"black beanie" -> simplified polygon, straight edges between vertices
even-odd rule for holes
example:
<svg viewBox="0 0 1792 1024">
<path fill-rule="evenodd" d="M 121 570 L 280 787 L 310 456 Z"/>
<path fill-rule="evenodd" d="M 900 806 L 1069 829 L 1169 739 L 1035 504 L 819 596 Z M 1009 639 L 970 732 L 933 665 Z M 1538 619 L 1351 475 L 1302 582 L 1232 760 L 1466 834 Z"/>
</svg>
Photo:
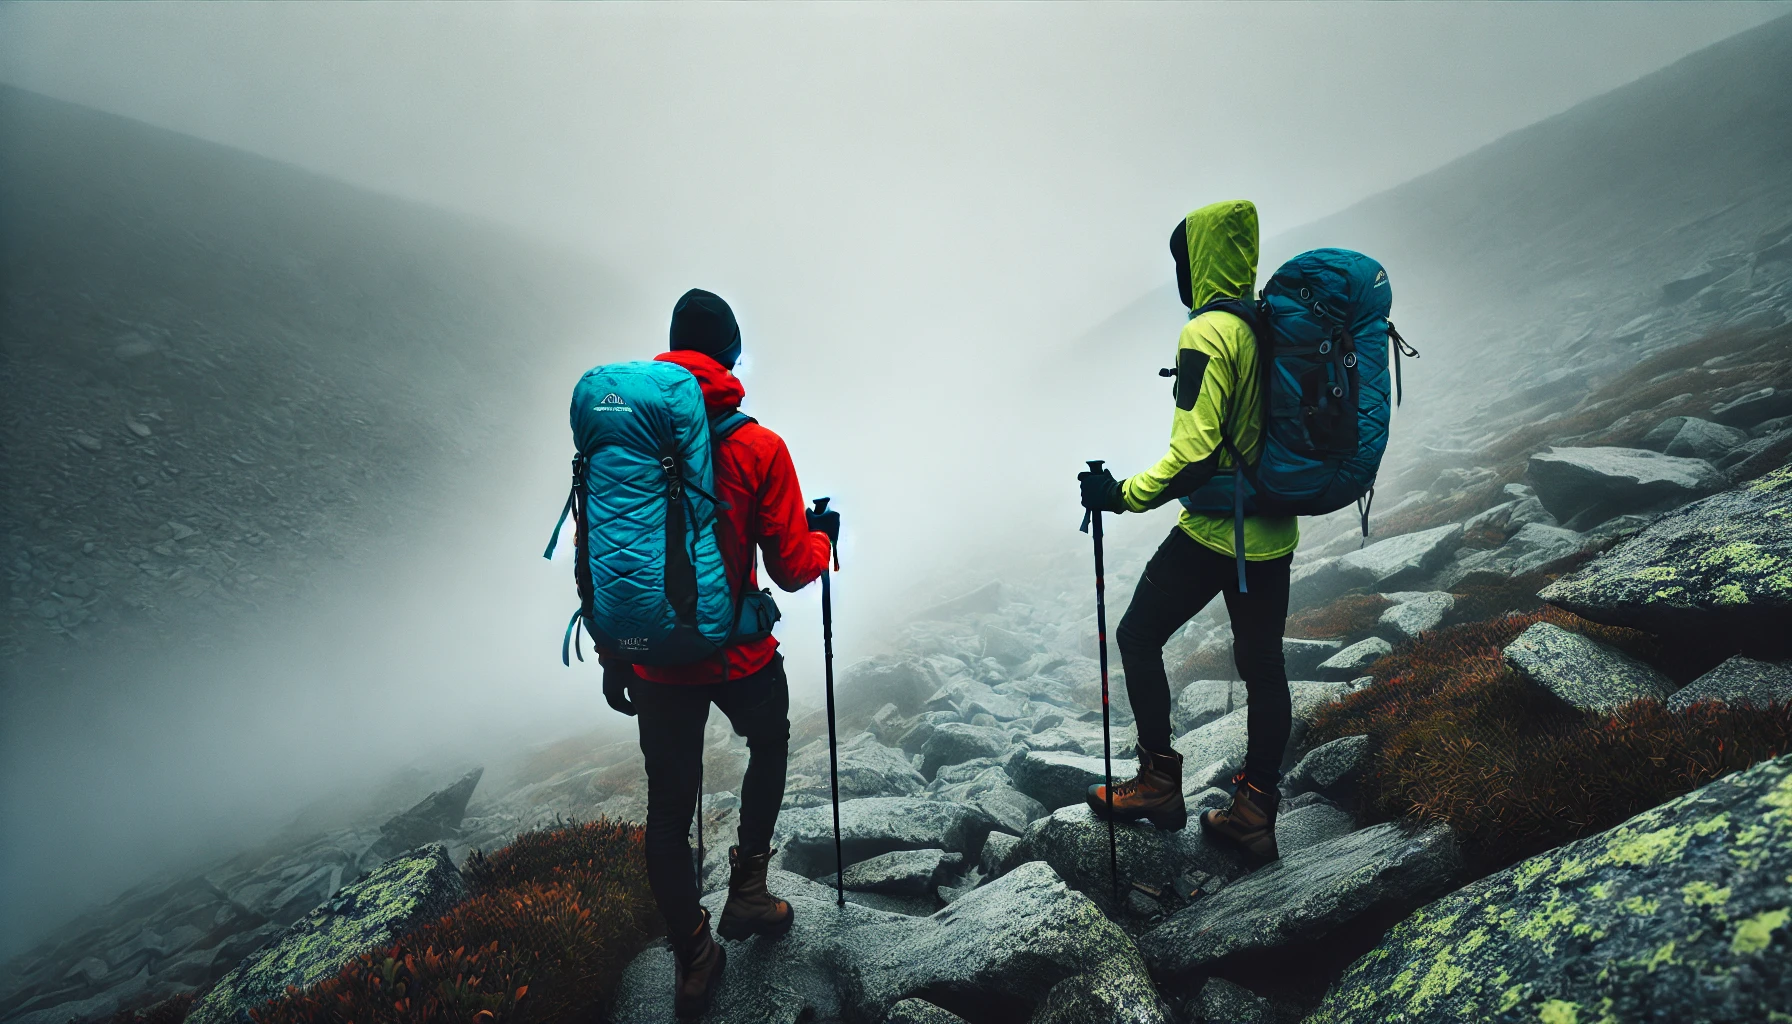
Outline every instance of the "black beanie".
<svg viewBox="0 0 1792 1024">
<path fill-rule="evenodd" d="M 670 349 L 675 350 L 694 350 L 710 356 L 725 367 L 732 368 L 741 351 L 741 338 L 738 324 L 728 303 L 716 294 L 702 289 L 690 289 L 675 304 L 670 329 Z"/>
</svg>

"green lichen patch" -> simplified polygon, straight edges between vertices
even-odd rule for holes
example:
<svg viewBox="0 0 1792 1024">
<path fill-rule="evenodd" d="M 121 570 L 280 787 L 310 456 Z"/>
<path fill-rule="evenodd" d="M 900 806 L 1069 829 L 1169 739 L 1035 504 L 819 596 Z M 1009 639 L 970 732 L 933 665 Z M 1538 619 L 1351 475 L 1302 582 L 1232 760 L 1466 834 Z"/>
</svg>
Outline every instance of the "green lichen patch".
<svg viewBox="0 0 1792 1024">
<path fill-rule="evenodd" d="M 1491 1021 L 1506 1024 L 1573 1021 L 1582 1024 L 1650 1019 L 1696 1022 L 1768 1020 L 1792 1006 L 1792 801 L 1792 754 L 1731 775 L 1613 828 L 1489 876 L 1427 906 L 1394 928 L 1372 954 L 1354 962 L 1307 1024 Z"/>
</svg>

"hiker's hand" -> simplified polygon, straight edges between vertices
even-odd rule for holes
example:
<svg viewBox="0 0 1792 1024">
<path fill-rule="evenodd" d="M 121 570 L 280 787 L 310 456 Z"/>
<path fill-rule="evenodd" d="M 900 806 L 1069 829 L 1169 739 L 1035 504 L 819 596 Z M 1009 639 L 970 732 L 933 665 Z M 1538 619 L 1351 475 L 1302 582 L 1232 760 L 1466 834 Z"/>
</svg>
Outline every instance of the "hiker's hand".
<svg viewBox="0 0 1792 1024">
<path fill-rule="evenodd" d="M 605 664 L 603 668 L 603 693 L 608 704 L 616 711 L 627 716 L 635 716 L 637 712 L 628 695 L 628 687 L 636 677 L 631 667 L 624 664 L 611 665 Z"/>
<path fill-rule="evenodd" d="M 1129 511 L 1123 495 L 1121 483 L 1115 479 L 1111 472 L 1105 468 L 1098 472 L 1085 471 L 1078 474 L 1081 490 L 1081 505 L 1090 510 L 1116 513 Z"/>
<path fill-rule="evenodd" d="M 808 528 L 812 531 L 821 532 L 827 535 L 831 545 L 837 545 L 840 523 L 840 516 L 838 512 L 830 510 L 819 513 L 808 509 L 806 513 Z"/>
</svg>

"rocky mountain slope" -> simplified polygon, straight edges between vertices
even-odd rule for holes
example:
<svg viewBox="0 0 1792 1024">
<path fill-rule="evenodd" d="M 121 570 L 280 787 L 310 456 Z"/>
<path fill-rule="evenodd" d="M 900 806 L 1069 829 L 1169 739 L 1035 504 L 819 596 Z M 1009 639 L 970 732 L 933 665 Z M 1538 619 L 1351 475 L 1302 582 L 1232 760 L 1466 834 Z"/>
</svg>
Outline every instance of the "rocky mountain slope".
<svg viewBox="0 0 1792 1024">
<path fill-rule="evenodd" d="M 13 89 L 0 88 L 0 411 L 1 538 L 9 591 L 0 626 L 0 652 L 12 679 L 31 674 L 28 659 L 56 660 L 110 641 L 145 644 L 173 626 L 189 645 L 233 611 L 281 601 L 314 582 L 317 569 L 360 554 L 407 516 L 430 507 L 441 467 L 490 458 L 531 365 L 601 300 L 603 278 L 593 268 L 459 218 L 361 191 L 234 150 Z"/>
<path fill-rule="evenodd" d="M 784 941 L 735 944 L 711 1021 L 972 1022 L 1617 1021 L 1755 1022 L 1792 1014 L 1792 930 L 1787 806 L 1792 806 L 1792 667 L 1784 629 L 1792 607 L 1792 267 L 1769 225 L 1792 224 L 1785 161 L 1731 178 L 1683 174 L 1713 146 L 1686 153 L 1665 126 L 1704 110 L 1691 138 L 1759 154 L 1792 137 L 1775 82 L 1792 25 L 1782 20 L 1481 153 L 1487 174 L 1421 179 L 1413 203 L 1442 219 L 1490 210 L 1481 243 L 1459 256 L 1480 279 L 1533 290 L 1544 306 L 1464 298 L 1429 315 L 1439 336 L 1467 338 L 1470 324 L 1530 347 L 1574 332 L 1555 371 L 1489 374 L 1420 447 L 1404 435 L 1365 540 L 1350 512 L 1304 522 L 1285 653 L 1296 715 L 1276 832 L 1282 859 L 1256 866 L 1189 829 L 1117 828 L 1118 876 L 1110 874 L 1107 831 L 1081 804 L 1082 789 L 1103 776 L 1100 672 L 1087 541 L 1068 527 L 1024 566 L 972 566 L 891 630 L 888 651 L 840 673 L 841 859 L 836 862 L 823 712 L 798 709 L 773 888 L 797 906 L 797 926 Z M 641 820 L 646 810 L 638 751 L 573 741 L 534 753 L 489 784 L 472 775 L 420 802 L 329 830 L 302 830 L 270 849 L 148 887 L 71 925 L 0 975 L 0 1019 L 59 1024 L 203 988 L 230 972 L 244 992 L 278 991 L 284 977 L 264 941 L 304 945 L 336 964 L 370 950 L 388 919 L 362 917 L 360 894 L 404 876 L 406 908 L 453 898 L 460 881 L 440 866 L 564 815 Z M 1190 812 L 1217 804 L 1243 755 L 1249 707 L 1218 606 L 1199 614 L 1165 649 Z M 1625 201 L 1557 203 L 1559 263 L 1531 278 L 1482 272 L 1539 187 L 1585 162 L 1583 116 L 1647 136 L 1598 158 L 1598 188 L 1647 206 L 1660 237 L 1638 240 Z M 717 719 L 706 739 L 703 885 L 713 906 L 723 885 L 744 748 Z M 669 1020 L 669 951 L 656 943 L 623 970 L 611 1014 L 624 1022 Z M 1113 519 L 1107 554 L 1111 625 L 1170 516 Z M 1116 657 L 1112 669 L 1115 775 L 1127 775 L 1130 714 Z M 1623 241 L 1627 291 L 1611 291 L 1591 253 Z M 252 1000 L 223 995 L 206 1013 L 243 1020 Z M 836 867 L 847 889 L 844 908 L 832 901 Z M 314 934 L 351 936 L 320 953 Z"/>
</svg>

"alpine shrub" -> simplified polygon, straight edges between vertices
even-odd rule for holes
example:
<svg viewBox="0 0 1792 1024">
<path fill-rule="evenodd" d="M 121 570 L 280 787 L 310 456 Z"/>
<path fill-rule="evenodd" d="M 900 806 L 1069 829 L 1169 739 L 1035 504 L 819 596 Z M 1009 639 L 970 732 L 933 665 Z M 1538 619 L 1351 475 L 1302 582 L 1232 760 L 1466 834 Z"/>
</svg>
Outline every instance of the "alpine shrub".
<svg viewBox="0 0 1792 1024">
<path fill-rule="evenodd" d="M 1322 640 L 1345 638 L 1369 632 L 1376 627 L 1383 612 L 1393 603 L 1381 594 L 1351 593 L 1317 608 L 1306 609 L 1288 617 L 1284 635 L 1300 638 Z"/>
<path fill-rule="evenodd" d="M 1703 703 L 1676 714 L 1655 701 L 1638 701 L 1610 716 L 1578 711 L 1517 675 L 1503 663 L 1502 648 L 1536 621 L 1550 621 L 1646 657 L 1655 641 L 1644 633 L 1597 626 L 1554 608 L 1439 630 L 1390 654 L 1374 667 L 1375 683 L 1323 712 L 1308 735 L 1314 745 L 1343 735 L 1368 734 L 1376 753 L 1359 792 L 1362 813 L 1371 820 L 1415 819 L 1447 822 L 1463 843 L 1471 867 L 1485 873 L 1608 827 L 1732 771 L 1792 750 L 1792 708 L 1777 706 L 1763 710 Z"/>
<path fill-rule="evenodd" d="M 624 966 L 664 929 L 647 886 L 641 827 L 599 820 L 530 832 L 488 858 L 475 854 L 465 871 L 473 894 L 444 917 L 346 965 L 336 976 L 304 991 L 295 989 L 251 1013 L 257 1024 L 422 1024 L 447 1021 L 480 1023 L 602 1020 Z"/>
</svg>

